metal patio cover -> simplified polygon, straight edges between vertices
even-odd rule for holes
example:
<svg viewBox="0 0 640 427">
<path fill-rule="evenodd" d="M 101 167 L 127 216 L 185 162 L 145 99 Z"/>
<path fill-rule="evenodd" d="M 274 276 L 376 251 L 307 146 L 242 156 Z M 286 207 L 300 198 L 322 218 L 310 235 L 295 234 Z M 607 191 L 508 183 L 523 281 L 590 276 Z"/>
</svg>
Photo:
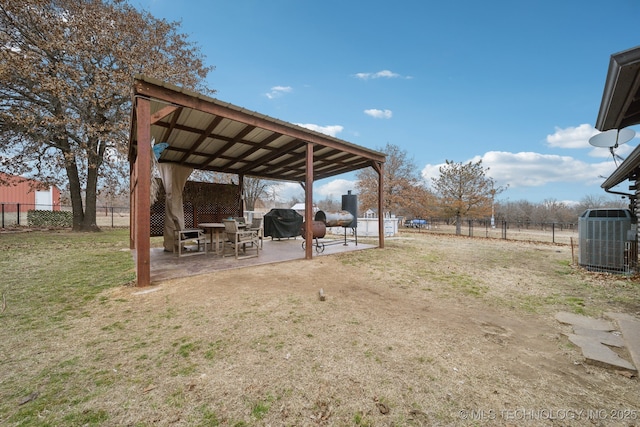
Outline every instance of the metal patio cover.
<svg viewBox="0 0 640 427">
<path fill-rule="evenodd" d="M 134 96 L 150 98 L 151 104 L 151 137 L 156 143 L 165 142 L 170 145 L 162 153 L 158 162 L 174 162 L 197 169 L 277 180 L 305 182 L 306 166 L 306 143 L 313 143 L 313 179 L 318 180 L 368 167 L 378 168 L 385 160 L 384 154 L 314 131 L 251 111 L 147 77 L 139 77 L 134 84 Z M 137 148 L 136 126 L 137 122 L 134 114 L 132 123 L 130 153 Z"/>
<path fill-rule="evenodd" d="M 150 285 L 150 213 L 151 156 L 152 142 L 169 144 L 159 156 L 159 162 L 170 162 L 198 169 L 239 175 L 241 189 L 245 176 L 304 183 L 307 216 L 312 218 L 313 181 L 369 167 L 378 172 L 378 212 L 383 212 L 384 154 L 317 132 L 245 109 L 151 78 L 140 76 L 133 81 L 133 106 L 129 150 L 129 159 L 131 167 L 131 208 L 130 247 L 136 251 L 136 270 L 138 286 Z M 310 220 L 305 227 L 306 250 L 305 258 L 312 259 L 312 231 Z M 384 248 L 384 223 L 379 221 L 379 248 Z"/>
</svg>

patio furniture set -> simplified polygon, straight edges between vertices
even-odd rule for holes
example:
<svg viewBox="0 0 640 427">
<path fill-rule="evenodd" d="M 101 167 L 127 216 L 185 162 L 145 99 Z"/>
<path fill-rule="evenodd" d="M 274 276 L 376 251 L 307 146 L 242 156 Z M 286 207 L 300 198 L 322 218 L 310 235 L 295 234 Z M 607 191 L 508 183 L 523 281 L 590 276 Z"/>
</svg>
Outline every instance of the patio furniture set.
<svg viewBox="0 0 640 427">
<path fill-rule="evenodd" d="M 224 219 L 222 223 L 199 223 L 197 228 L 176 230 L 175 235 L 174 252 L 179 257 L 187 255 L 204 254 L 211 252 L 224 257 L 233 255 L 237 259 L 251 258 L 259 256 L 259 252 L 263 247 L 264 232 L 261 218 L 254 218 L 250 224 L 246 223 L 244 217 Z M 184 249 L 187 244 L 195 246 L 195 249 Z"/>
</svg>

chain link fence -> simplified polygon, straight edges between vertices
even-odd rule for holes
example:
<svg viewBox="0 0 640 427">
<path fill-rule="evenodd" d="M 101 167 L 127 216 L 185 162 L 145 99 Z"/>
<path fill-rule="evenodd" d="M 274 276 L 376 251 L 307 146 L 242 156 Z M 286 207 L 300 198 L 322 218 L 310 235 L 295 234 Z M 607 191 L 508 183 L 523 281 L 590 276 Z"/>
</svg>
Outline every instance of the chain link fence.
<svg viewBox="0 0 640 427">
<path fill-rule="evenodd" d="M 461 225 L 460 235 L 476 238 L 489 238 L 557 244 L 570 246 L 571 252 L 571 263 L 582 267 L 590 271 L 606 273 L 617 273 L 629 276 L 638 272 L 639 259 L 638 243 L 635 239 L 624 242 L 613 241 L 597 242 L 579 235 L 577 223 L 546 223 L 497 221 L 493 224 L 488 220 L 464 220 Z M 399 229 L 407 233 L 428 233 L 446 235 L 456 235 L 456 226 L 450 221 L 438 219 L 414 221 L 405 221 L 404 226 Z M 596 260 L 591 262 L 587 260 Z"/>
<path fill-rule="evenodd" d="M 471 237 L 478 237 L 543 242 L 565 244 L 577 243 L 578 233 L 577 223 L 532 222 L 504 221 L 497 221 L 493 223 L 489 220 L 463 220 L 461 224 L 460 235 Z M 401 229 L 410 232 L 442 234 L 456 234 L 456 226 L 451 220 L 432 218 L 428 220 L 418 220 L 406 221 Z"/>
<path fill-rule="evenodd" d="M 577 244 L 578 230 L 577 223 L 534 223 L 498 221 L 493 224 L 488 220 L 464 220 L 461 227 L 461 235 L 472 237 L 477 237 L 535 241 L 564 244 Z M 72 227 L 71 206 L 59 205 L 51 209 L 50 205 L 46 205 L 11 203 L 0 203 L 0 228 L 29 227 Z M 102 228 L 118 228 L 130 226 L 130 207 L 102 206 L 97 208 L 96 224 Z M 445 219 L 432 218 L 428 220 L 407 221 L 398 229 L 409 232 L 425 232 L 443 234 L 456 234 L 455 224 Z"/>
<path fill-rule="evenodd" d="M 57 205 L 52 208 L 48 205 L 27 204 L 21 203 L 0 203 L 0 228 L 6 229 L 11 228 L 31 227 L 36 228 L 61 228 L 72 227 L 72 206 Z M 96 215 L 96 224 L 102 228 L 110 228 L 129 227 L 130 212 L 129 207 L 102 206 L 97 208 Z"/>
</svg>

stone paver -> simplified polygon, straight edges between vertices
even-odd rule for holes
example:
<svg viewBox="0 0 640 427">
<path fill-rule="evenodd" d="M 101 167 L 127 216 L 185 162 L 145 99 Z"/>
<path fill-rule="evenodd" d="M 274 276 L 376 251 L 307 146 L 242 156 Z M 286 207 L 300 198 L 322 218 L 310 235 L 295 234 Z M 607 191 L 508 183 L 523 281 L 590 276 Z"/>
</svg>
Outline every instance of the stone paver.
<svg viewBox="0 0 640 427">
<path fill-rule="evenodd" d="M 596 340 L 601 343 L 606 345 L 620 348 L 625 346 L 625 342 L 621 334 L 605 331 L 584 328 L 578 326 L 574 326 L 573 330 L 575 335 L 585 336 Z"/>
<path fill-rule="evenodd" d="M 569 340 L 580 348 L 587 362 L 605 367 L 635 371 L 640 364 L 640 321 L 633 317 L 622 313 L 607 313 L 607 317 L 616 321 L 610 322 L 606 320 L 592 318 L 567 312 L 558 312 L 555 317 L 559 322 L 573 326 L 573 334 L 568 334 Z M 629 351 L 634 364 L 624 359 L 607 346 L 622 348 L 626 347 Z"/>
<path fill-rule="evenodd" d="M 562 323 L 569 324 L 587 329 L 597 330 L 602 331 L 612 331 L 617 329 L 612 323 L 605 320 L 596 319 L 585 316 L 575 314 L 567 312 L 558 312 L 555 317 L 558 321 Z"/>
<path fill-rule="evenodd" d="M 581 348 L 584 356 L 590 363 L 606 367 L 612 367 L 616 369 L 623 369 L 633 371 L 637 371 L 634 365 L 618 356 L 615 352 L 594 338 L 575 334 L 570 334 L 568 337 L 570 341 Z"/>
<path fill-rule="evenodd" d="M 604 313 L 609 317 L 616 320 L 623 337 L 625 344 L 636 367 L 636 368 L 640 368 L 640 321 L 633 316 L 623 313 Z"/>
</svg>

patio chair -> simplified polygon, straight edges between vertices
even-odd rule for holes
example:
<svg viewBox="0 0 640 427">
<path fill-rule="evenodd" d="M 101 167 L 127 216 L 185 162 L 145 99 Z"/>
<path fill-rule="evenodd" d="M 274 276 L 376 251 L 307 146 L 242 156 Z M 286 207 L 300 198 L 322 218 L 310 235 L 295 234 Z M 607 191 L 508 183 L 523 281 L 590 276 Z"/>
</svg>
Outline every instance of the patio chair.
<svg viewBox="0 0 640 427">
<path fill-rule="evenodd" d="M 258 235 L 260 249 L 264 248 L 263 247 L 263 244 L 264 232 L 262 224 L 262 218 L 253 218 L 252 221 L 251 225 L 247 226 L 247 230 L 252 231 L 256 231 Z"/>
<path fill-rule="evenodd" d="M 248 230 L 239 230 L 237 221 L 233 220 L 222 220 L 225 227 L 225 233 L 226 237 L 225 248 L 223 253 L 223 257 L 230 256 L 234 254 L 236 259 L 241 259 L 255 257 L 259 256 L 259 241 L 257 232 Z M 255 254 L 247 254 L 247 244 L 251 244 L 251 248 L 255 247 Z M 233 249 L 233 252 L 227 253 L 227 247 Z M 240 250 L 242 250 L 243 256 L 240 256 Z"/>
<path fill-rule="evenodd" d="M 199 229 L 183 229 L 183 230 L 174 230 L 174 253 L 178 253 L 178 258 L 188 254 L 207 254 L 207 244 L 206 237 L 203 230 Z M 189 242 L 197 244 L 197 251 L 190 251 L 185 248 L 185 244 Z"/>
</svg>

